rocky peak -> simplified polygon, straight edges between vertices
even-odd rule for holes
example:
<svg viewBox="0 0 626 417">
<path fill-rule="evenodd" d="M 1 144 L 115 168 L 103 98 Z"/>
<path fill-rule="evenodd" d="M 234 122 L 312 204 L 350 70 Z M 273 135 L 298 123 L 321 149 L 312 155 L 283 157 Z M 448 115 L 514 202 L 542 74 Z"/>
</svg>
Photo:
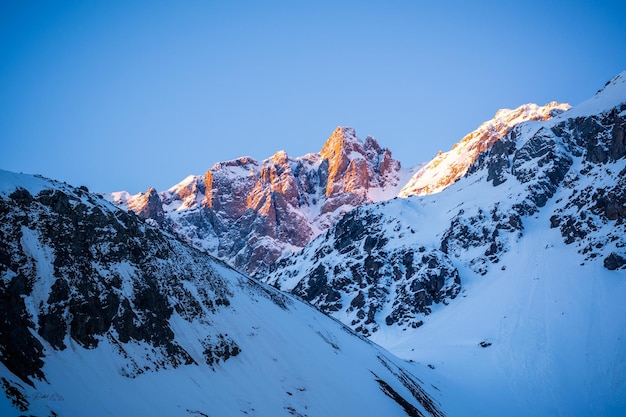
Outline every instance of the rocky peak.
<svg viewBox="0 0 626 417">
<path fill-rule="evenodd" d="M 347 156 L 352 152 L 356 152 L 363 155 L 363 148 L 362 143 L 356 135 L 355 129 L 351 127 L 338 126 L 333 132 L 323 146 L 320 155 L 325 159 L 333 161 L 342 156 Z"/>
<path fill-rule="evenodd" d="M 211 169 L 214 171 L 222 169 L 235 168 L 239 168 L 249 170 L 254 170 L 258 166 L 258 162 L 253 158 L 246 156 L 238 158 L 232 160 L 219 162 L 215 163 Z"/>
<path fill-rule="evenodd" d="M 368 136 L 364 144 L 357 136 L 354 129 L 349 127 L 338 127 L 325 144 L 320 153 L 323 163 L 327 163 L 327 179 L 325 189 L 326 199 L 320 214 L 330 213 L 347 204 L 355 207 L 364 203 L 374 201 L 371 196 L 370 189 L 377 188 L 387 188 L 396 186 L 399 180 L 398 175 L 401 168 L 399 161 L 393 160 L 391 153 L 388 149 L 383 149 L 373 137 Z"/>
<path fill-rule="evenodd" d="M 284 150 L 280 150 L 273 155 L 269 158 L 268 157 L 268 161 L 272 161 L 273 164 L 278 165 L 285 166 L 289 163 L 289 159 L 288 155 Z"/>
<path fill-rule="evenodd" d="M 368 155 L 372 152 L 376 153 L 377 154 L 381 153 L 383 150 L 378 143 L 374 137 L 368 135 L 366 138 L 364 147 Z"/>
<path fill-rule="evenodd" d="M 184 208 L 194 208 L 203 199 L 199 196 L 203 196 L 206 190 L 206 184 L 201 177 L 190 175 L 182 181 L 168 190 L 166 200 L 170 201 L 174 199 L 181 201 Z"/>
<path fill-rule="evenodd" d="M 375 173 L 379 174 L 379 178 L 386 178 L 391 175 L 400 171 L 401 167 L 399 161 L 393 159 L 391 151 L 386 148 L 381 148 L 381 147 L 373 136 L 367 136 L 364 147 L 367 159 L 370 163 Z"/>
<path fill-rule="evenodd" d="M 363 142 L 358 138 L 354 129 L 349 127 L 337 127 L 319 152 L 292 159 L 284 150 L 259 163 L 250 156 L 217 163 L 202 176 L 190 176 L 167 191 L 158 194 L 165 220 L 157 223 L 199 248 L 210 252 L 253 274 L 266 269 L 286 250 L 301 248 L 349 210 L 362 204 L 396 195 L 399 181 L 400 163 L 393 159 L 390 150 L 381 147 L 373 137 L 369 137 Z M 145 218 L 157 214 L 157 201 L 153 195 L 151 208 L 145 207 L 148 201 L 143 195 L 133 196 L 115 192 L 115 202 L 122 203 Z"/>
<path fill-rule="evenodd" d="M 353 128 L 347 127 L 338 127 L 329 138 L 321 150 L 320 155 L 323 160 L 328 160 L 328 178 L 326 188 L 326 195 L 330 196 L 337 193 L 348 191 L 354 191 L 358 188 L 366 188 L 369 181 L 366 167 L 362 161 L 365 157 L 365 151 L 361 142 L 357 137 Z M 347 175 L 351 183 L 350 189 L 346 189 L 343 179 Z M 354 180 L 356 174 L 366 174 L 357 184 Z"/>
<path fill-rule="evenodd" d="M 129 201 L 128 207 L 136 213 L 140 217 L 144 219 L 152 219 L 160 225 L 164 223 L 165 218 L 163 209 L 159 195 L 154 187 L 150 187 L 146 192 Z"/>
<path fill-rule="evenodd" d="M 247 206 L 263 215 L 269 214 L 271 210 L 275 209 L 275 201 L 272 197 L 280 195 L 284 198 L 286 203 L 293 207 L 298 207 L 301 201 L 300 196 L 301 193 L 291 168 L 291 161 L 285 151 L 279 151 L 271 157 L 264 161 L 255 184 L 247 199 Z"/>
</svg>

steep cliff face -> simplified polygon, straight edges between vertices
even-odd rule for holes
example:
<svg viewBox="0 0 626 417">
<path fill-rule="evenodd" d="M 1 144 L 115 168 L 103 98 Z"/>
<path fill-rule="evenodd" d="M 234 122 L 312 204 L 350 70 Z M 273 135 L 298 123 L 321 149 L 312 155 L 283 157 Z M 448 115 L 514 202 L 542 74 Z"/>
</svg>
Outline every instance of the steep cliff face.
<svg viewBox="0 0 626 417">
<path fill-rule="evenodd" d="M 0 408 L 2 416 L 77 416 L 166 415 L 170 416 L 245 415 L 280 416 L 379 415 L 443 416 L 431 385 L 426 386 L 412 373 L 426 374 L 425 369 L 393 358 L 380 348 L 355 336 L 340 324 L 296 300 L 235 271 L 222 262 L 160 231 L 153 221 L 143 221 L 131 211 L 123 211 L 84 189 L 41 178 L 0 171 Z M 204 185 L 190 181 L 179 193 Z"/>
<path fill-rule="evenodd" d="M 191 176 L 170 189 L 157 195 L 153 190 L 134 196 L 113 192 L 111 199 L 120 204 L 124 204 L 143 218 L 152 218 L 162 227 L 173 232 L 198 248 L 209 252 L 252 274 L 262 275 L 275 260 L 285 252 L 300 249 L 349 210 L 363 204 L 393 197 L 401 186 L 404 173 L 399 162 L 393 159 L 390 151 L 381 147 L 374 138 L 368 137 L 363 143 L 352 128 L 338 127 L 326 142 L 320 153 L 291 158 L 283 150 L 260 163 L 247 157 L 215 164 L 204 176 Z"/>
<path fill-rule="evenodd" d="M 416 195 L 426 195 L 439 192 L 448 187 L 464 175 L 481 153 L 489 149 L 498 141 L 504 137 L 514 126 L 527 121 L 536 121 L 547 120 L 569 109 L 570 105 L 552 102 L 542 106 L 531 104 L 522 105 L 516 109 L 502 109 L 497 112 L 493 119 L 484 123 L 477 129 L 466 136 L 449 151 L 444 153 L 440 152 L 437 156 L 419 170 L 400 191 L 399 195 L 405 197 Z"/>
<path fill-rule="evenodd" d="M 129 209 L 135 212 L 141 218 L 154 220 L 159 225 L 163 225 L 165 220 L 164 211 L 157 191 L 152 187 L 147 190 L 147 192 L 128 202 Z"/>
<path fill-rule="evenodd" d="M 391 188 L 398 185 L 399 162 L 392 159 L 390 150 L 381 148 L 374 138 L 368 137 L 364 143 L 357 138 L 354 129 L 340 127 L 335 130 L 322 149 L 320 155 L 323 161 L 328 161 L 327 176 L 325 187 L 325 193 L 326 199 L 321 209 L 321 214 L 331 213 L 343 205 L 356 207 L 366 202 L 372 202 L 369 191 L 376 188 L 380 189 Z"/>
</svg>

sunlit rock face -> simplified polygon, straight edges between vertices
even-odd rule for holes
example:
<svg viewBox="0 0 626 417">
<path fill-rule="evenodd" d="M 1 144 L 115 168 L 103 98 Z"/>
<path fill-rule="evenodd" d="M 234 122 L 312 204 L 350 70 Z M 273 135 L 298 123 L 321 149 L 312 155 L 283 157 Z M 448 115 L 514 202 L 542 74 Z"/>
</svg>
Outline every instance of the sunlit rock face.
<svg viewBox="0 0 626 417">
<path fill-rule="evenodd" d="M 481 153 L 491 148 L 494 144 L 505 136 L 514 126 L 526 121 L 545 121 L 571 108 L 569 104 L 551 102 L 542 107 L 535 104 L 529 104 L 523 105 L 513 110 L 509 109 L 501 109 L 495 114 L 494 118 L 484 123 L 477 129 L 466 136 L 449 151 L 444 153 L 441 152 L 415 174 L 411 180 L 401 189 L 400 196 L 405 197 L 415 195 L 426 195 L 440 192 L 463 176 Z"/>
<path fill-rule="evenodd" d="M 464 138 L 448 152 L 441 153 L 419 171 L 407 182 L 408 176 L 388 149 L 382 148 L 374 138 L 369 136 L 363 141 L 357 137 L 355 130 L 349 127 L 337 127 L 324 144 L 320 152 L 293 158 L 282 150 L 262 162 L 246 157 L 217 163 L 202 176 L 190 176 L 168 190 L 160 193 L 153 190 L 134 196 L 113 192 L 112 200 L 124 204 L 143 218 L 150 219 L 198 248 L 211 253 L 254 275 L 262 277 L 278 257 L 300 249 L 321 233 L 334 225 L 347 212 L 364 204 L 386 200 L 398 196 L 423 195 L 439 192 L 463 176 L 481 153 L 491 148 L 515 126 L 523 122 L 546 120 L 568 109 L 569 105 L 552 102 L 544 106 L 529 104 L 513 110 L 506 109 L 498 111 L 495 117 Z"/>
<path fill-rule="evenodd" d="M 248 157 L 217 163 L 202 176 L 190 176 L 167 191 L 157 193 L 153 190 L 133 196 L 122 193 L 112 193 L 112 200 L 136 212 L 140 217 L 153 219 L 162 227 L 176 234 L 196 247 L 209 252 L 252 274 L 262 275 L 277 258 L 283 254 L 303 247 L 313 238 L 336 222 L 343 214 L 360 205 L 394 197 L 401 186 L 402 169 L 399 161 L 393 159 L 391 151 L 381 147 L 373 137 L 368 136 L 364 142 L 357 137 L 355 130 L 349 127 L 337 127 L 320 151 L 291 159 L 284 150 L 261 162 Z"/>
<path fill-rule="evenodd" d="M 135 211 L 138 216 L 145 219 L 153 219 L 160 225 L 162 225 L 165 219 L 163 208 L 161 204 L 159 196 L 157 192 L 154 188 L 150 187 L 147 192 L 138 196 L 129 202 L 129 208 L 134 211 Z"/>
<path fill-rule="evenodd" d="M 368 136 L 364 144 L 357 136 L 353 128 L 338 127 L 325 144 L 320 153 L 322 160 L 328 162 L 325 190 L 326 199 L 321 209 L 321 214 L 331 213 L 344 205 L 356 207 L 364 203 L 374 201 L 370 196 L 370 189 L 383 188 L 397 185 L 397 177 L 400 170 L 400 163 L 391 157 L 391 152 L 387 149 L 382 149 L 375 139 Z"/>
</svg>

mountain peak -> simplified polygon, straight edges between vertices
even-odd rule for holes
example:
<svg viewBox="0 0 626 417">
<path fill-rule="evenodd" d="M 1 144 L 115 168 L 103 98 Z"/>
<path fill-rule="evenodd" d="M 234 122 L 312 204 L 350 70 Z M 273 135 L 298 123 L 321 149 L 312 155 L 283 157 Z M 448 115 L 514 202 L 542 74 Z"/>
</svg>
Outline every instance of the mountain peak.
<svg viewBox="0 0 626 417">
<path fill-rule="evenodd" d="M 487 125 L 496 125 L 500 124 L 500 129 L 505 130 L 517 124 L 531 120 L 546 120 L 570 109 L 570 105 L 566 103 L 559 103 L 555 101 L 552 101 L 543 106 L 532 103 L 525 104 L 520 106 L 515 109 L 501 109 L 497 111 L 493 119 L 484 123 Z"/>
<path fill-rule="evenodd" d="M 253 170 L 257 168 L 259 164 L 258 161 L 251 157 L 247 156 L 243 156 L 232 160 L 218 162 L 214 164 L 211 170 L 216 170 L 232 168 L 252 169 Z"/>
<path fill-rule="evenodd" d="M 501 109 L 496 112 L 494 118 L 481 124 L 476 130 L 467 135 L 448 152 L 440 152 L 430 162 L 420 169 L 400 192 L 401 198 L 413 195 L 425 195 L 440 192 L 464 175 L 480 154 L 491 147 L 494 143 L 504 137 L 513 126 L 528 121 L 547 120 L 571 108 L 570 104 L 564 103 L 550 102 L 543 106 L 532 103 L 522 105 L 515 109 Z"/>
<path fill-rule="evenodd" d="M 355 151 L 363 155 L 363 145 L 360 139 L 356 135 L 355 130 L 351 127 L 338 126 L 334 131 L 324 145 L 320 153 L 323 159 L 335 160 L 343 155 L 348 156 L 351 152 Z"/>
<path fill-rule="evenodd" d="M 280 150 L 263 162 L 263 164 L 270 163 L 276 165 L 287 165 L 289 161 L 289 157 L 285 150 Z"/>
<path fill-rule="evenodd" d="M 373 136 L 372 136 L 367 135 L 364 146 L 366 151 L 371 150 L 378 153 L 382 151 L 382 149 L 379 144 Z"/>
<path fill-rule="evenodd" d="M 163 224 L 165 218 L 164 213 L 159 195 L 157 191 L 154 187 L 150 187 L 145 193 L 141 193 L 133 199 L 129 200 L 128 205 L 129 209 L 133 210 L 138 216 L 144 219 L 152 219 L 159 225 Z"/>
<path fill-rule="evenodd" d="M 619 74 L 614 77 L 605 84 L 603 88 L 600 89 L 596 95 L 604 93 L 611 90 L 618 89 L 622 89 L 626 88 L 626 70 Z"/>
</svg>

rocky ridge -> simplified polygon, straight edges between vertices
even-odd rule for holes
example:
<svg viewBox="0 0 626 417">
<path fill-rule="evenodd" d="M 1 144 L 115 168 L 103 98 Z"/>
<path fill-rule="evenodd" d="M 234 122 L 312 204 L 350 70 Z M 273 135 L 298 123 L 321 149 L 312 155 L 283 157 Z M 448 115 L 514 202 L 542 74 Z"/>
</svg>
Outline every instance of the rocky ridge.
<svg viewBox="0 0 626 417">
<path fill-rule="evenodd" d="M 462 177 L 481 153 L 492 147 L 496 142 L 504 137 L 514 126 L 526 121 L 541 120 L 547 120 L 565 111 L 569 110 L 571 106 L 563 103 L 551 102 L 542 107 L 535 104 L 526 104 L 514 109 L 502 109 L 497 112 L 493 119 L 485 122 L 474 131 L 467 135 L 450 150 L 444 153 L 440 152 L 437 156 L 415 173 L 406 185 L 401 189 L 399 196 L 403 197 L 432 194 L 441 191 Z"/>
<path fill-rule="evenodd" d="M 192 244 L 256 276 L 263 277 L 274 262 L 282 255 L 301 249 L 312 239 L 337 222 L 343 214 L 360 205 L 390 199 L 399 194 L 403 196 L 428 194 L 440 191 L 461 177 L 481 152 L 489 148 L 515 125 L 528 120 L 545 120 L 567 109 L 569 105 L 552 102 L 544 106 L 528 104 L 513 110 L 500 110 L 495 117 L 464 138 L 450 151 L 439 155 L 421 169 L 407 182 L 409 172 L 402 169 L 399 162 L 393 159 L 390 151 L 381 147 L 374 138 L 368 136 L 363 143 L 352 128 L 338 127 L 326 142 L 319 153 L 291 159 L 283 150 L 260 163 L 248 157 L 217 163 L 202 176 L 190 176 L 169 190 L 159 193 L 154 189 L 132 196 L 125 193 L 112 193 L 111 200 L 136 212 L 141 218 L 148 219 Z"/>
<path fill-rule="evenodd" d="M 356 135 L 354 128 L 338 127 L 326 142 L 320 152 L 291 159 L 283 150 L 261 162 L 248 157 L 217 163 L 202 176 L 191 176 L 168 190 L 158 194 L 154 189 L 132 196 L 125 193 L 112 193 L 110 199 L 129 208 L 145 219 L 151 219 L 164 229 L 170 231 L 196 247 L 212 254 L 251 274 L 262 275 L 276 259 L 285 252 L 300 249 L 349 210 L 360 205 L 393 197 L 401 186 L 404 173 L 398 161 L 393 159 L 390 150 L 381 147 L 374 138 L 368 136 L 363 143 Z"/>
</svg>

